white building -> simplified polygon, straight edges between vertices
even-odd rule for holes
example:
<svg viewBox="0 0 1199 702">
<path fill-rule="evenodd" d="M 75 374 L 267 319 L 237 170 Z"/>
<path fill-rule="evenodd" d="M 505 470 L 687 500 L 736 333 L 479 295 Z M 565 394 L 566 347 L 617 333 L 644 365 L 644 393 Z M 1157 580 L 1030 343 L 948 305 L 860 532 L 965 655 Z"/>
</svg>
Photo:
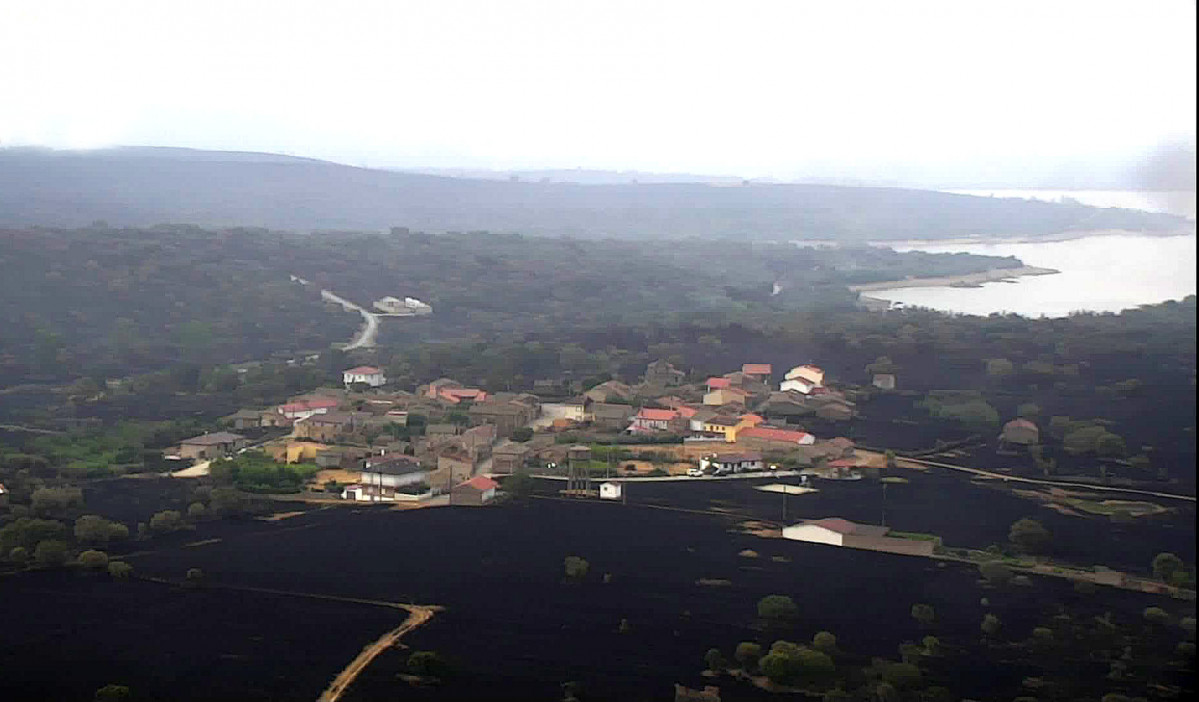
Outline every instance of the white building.
<svg viewBox="0 0 1199 702">
<path fill-rule="evenodd" d="M 824 383 L 824 372 L 821 368 L 808 364 L 793 367 L 785 376 L 785 380 L 789 380 L 800 379 L 805 380 L 815 386 L 822 386 Z"/>
<path fill-rule="evenodd" d="M 390 296 L 375 300 L 372 306 L 386 314 L 406 316 L 415 316 L 431 314 L 433 310 L 431 306 L 415 298 L 407 297 L 403 300 Z"/>
<path fill-rule="evenodd" d="M 599 491 L 599 495 L 600 499 L 617 500 L 621 499 L 622 495 L 622 484 L 613 482 L 605 482 L 600 484 Z"/>
<path fill-rule="evenodd" d="M 785 392 L 788 391 L 796 391 L 806 395 L 811 393 L 818 385 L 806 379 L 800 378 L 796 378 L 783 381 L 780 385 L 780 390 Z"/>
<path fill-rule="evenodd" d="M 700 468 L 706 470 L 710 468 L 718 473 L 737 473 L 764 470 L 763 456 L 757 452 L 745 452 L 743 453 L 734 453 L 718 454 L 700 458 Z"/>
<path fill-rule="evenodd" d="M 385 384 L 386 380 L 383 371 L 378 368 L 370 366 L 360 366 L 343 371 L 343 383 L 347 386 L 356 383 L 363 383 L 373 387 L 379 387 Z"/>
<path fill-rule="evenodd" d="M 430 472 L 422 467 L 414 458 L 407 456 L 396 456 L 377 456 L 366 459 L 360 477 L 361 482 L 368 486 L 397 488 L 422 483 L 428 483 Z"/>
</svg>

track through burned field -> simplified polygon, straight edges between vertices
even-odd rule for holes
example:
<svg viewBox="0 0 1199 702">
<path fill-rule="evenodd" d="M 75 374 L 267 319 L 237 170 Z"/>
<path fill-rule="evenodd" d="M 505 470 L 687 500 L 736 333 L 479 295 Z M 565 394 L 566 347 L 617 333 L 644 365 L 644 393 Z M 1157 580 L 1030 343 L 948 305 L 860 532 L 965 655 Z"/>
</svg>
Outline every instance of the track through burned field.
<svg viewBox="0 0 1199 702">
<path fill-rule="evenodd" d="M 409 611 L 409 616 L 400 626 L 388 632 L 364 649 L 346 668 L 342 670 L 322 695 L 318 698 L 318 702 L 335 702 L 340 699 L 350 685 L 367 666 L 383 651 L 396 645 L 404 634 L 428 622 L 439 608 L 426 606 L 408 605 L 393 603 L 397 607 Z"/>
<path fill-rule="evenodd" d="M 313 599 L 392 608 L 406 611 L 409 615 L 402 624 L 386 633 L 377 640 L 367 646 L 338 674 L 319 698 L 317 702 L 336 702 L 369 664 L 383 651 L 396 645 L 405 634 L 427 623 L 441 607 L 437 606 L 416 605 L 372 599 L 291 591 L 260 587 L 229 585 L 216 585 L 217 589 L 233 590 L 254 593 Z M 163 578 L 151 577 L 138 577 L 143 581 L 176 586 L 180 583 Z"/>
</svg>

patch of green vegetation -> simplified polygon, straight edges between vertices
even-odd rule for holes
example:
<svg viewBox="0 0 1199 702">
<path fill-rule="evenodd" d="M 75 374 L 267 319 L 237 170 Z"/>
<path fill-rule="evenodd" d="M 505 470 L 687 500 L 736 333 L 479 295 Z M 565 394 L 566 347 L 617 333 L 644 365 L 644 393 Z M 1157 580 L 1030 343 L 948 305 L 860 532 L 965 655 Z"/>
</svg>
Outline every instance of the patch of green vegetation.
<svg viewBox="0 0 1199 702">
<path fill-rule="evenodd" d="M 321 469 L 314 464 L 279 464 L 264 453 L 259 451 L 248 451 L 231 459 L 212 462 L 209 473 L 217 483 L 231 484 L 244 491 L 258 493 L 293 493 L 300 492 L 303 485 Z"/>
<path fill-rule="evenodd" d="M 1098 501 L 1079 498 L 1070 498 L 1063 501 L 1071 507 L 1092 514 L 1109 516 L 1119 514 L 1123 514 L 1134 517 L 1160 513 L 1168 509 L 1156 503 L 1137 501 L 1107 500 Z"/>
</svg>

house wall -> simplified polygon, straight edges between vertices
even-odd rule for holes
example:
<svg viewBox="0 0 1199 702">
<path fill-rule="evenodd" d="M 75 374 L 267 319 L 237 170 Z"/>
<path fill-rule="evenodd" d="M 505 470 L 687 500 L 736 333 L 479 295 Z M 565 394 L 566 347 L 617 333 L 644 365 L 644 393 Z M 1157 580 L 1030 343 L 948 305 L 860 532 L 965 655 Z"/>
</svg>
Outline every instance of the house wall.
<svg viewBox="0 0 1199 702">
<path fill-rule="evenodd" d="M 842 545 L 848 547 L 908 555 L 925 556 L 932 556 L 935 544 L 931 541 L 926 541 L 886 537 L 859 536 L 850 534 L 844 536 Z"/>
<path fill-rule="evenodd" d="M 422 482 L 428 482 L 430 475 L 428 471 L 418 471 L 402 475 L 394 475 L 384 474 L 367 471 L 363 471 L 360 476 L 360 481 L 365 485 L 371 485 L 389 487 L 399 487 L 416 484 Z"/>
<path fill-rule="evenodd" d="M 793 379 L 782 382 L 780 385 L 780 391 L 797 391 L 803 394 L 809 394 L 816 385 L 806 380 L 800 379 Z"/>
<path fill-rule="evenodd" d="M 782 536 L 787 539 L 838 546 L 842 546 L 844 537 L 841 533 L 815 525 L 805 524 L 783 527 Z"/>
<path fill-rule="evenodd" d="M 481 505 L 488 501 L 494 497 L 494 489 L 490 489 L 485 491 L 479 491 L 471 488 L 452 489 L 450 496 L 450 505 Z"/>
</svg>

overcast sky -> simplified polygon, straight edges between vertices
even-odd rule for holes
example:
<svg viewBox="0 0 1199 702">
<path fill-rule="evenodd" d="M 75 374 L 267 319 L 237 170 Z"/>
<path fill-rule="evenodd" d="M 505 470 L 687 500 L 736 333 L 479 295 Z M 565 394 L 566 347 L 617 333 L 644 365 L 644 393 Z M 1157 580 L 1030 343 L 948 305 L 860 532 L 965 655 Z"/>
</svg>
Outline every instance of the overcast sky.
<svg viewBox="0 0 1199 702">
<path fill-rule="evenodd" d="M 74 147 L 139 144 L 282 152 L 365 165 L 508 168 L 582 167 L 764 176 L 950 174 L 1014 168 L 1041 172 L 1133 161 L 1164 142 L 1194 143 L 1196 112 L 1195 1 L 912 2 L 591 1 L 243 2 L 179 2 L 19 0 L 0 4 L 0 143 Z"/>
</svg>

